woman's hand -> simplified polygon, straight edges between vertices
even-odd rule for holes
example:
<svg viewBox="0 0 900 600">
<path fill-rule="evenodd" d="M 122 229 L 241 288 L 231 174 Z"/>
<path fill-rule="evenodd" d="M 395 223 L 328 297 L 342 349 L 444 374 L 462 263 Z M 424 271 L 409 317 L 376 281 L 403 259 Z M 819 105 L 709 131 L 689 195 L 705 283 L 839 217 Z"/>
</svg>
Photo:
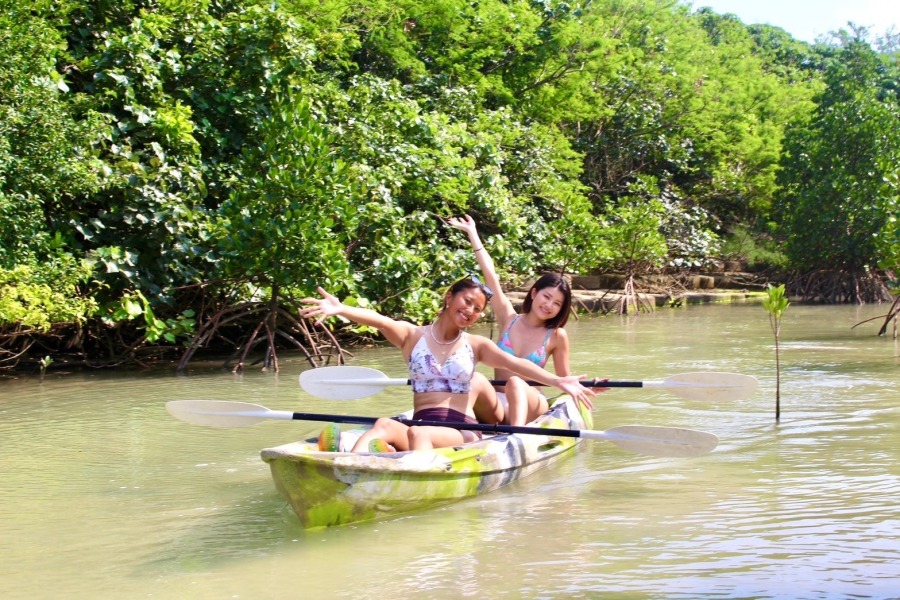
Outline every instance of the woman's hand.
<svg viewBox="0 0 900 600">
<path fill-rule="evenodd" d="M 446 222 L 450 226 L 461 230 L 467 233 L 471 241 L 473 237 L 477 235 L 477 230 L 475 222 L 470 216 L 466 214 L 462 218 L 456 217 L 452 217 Z"/>
<path fill-rule="evenodd" d="M 609 378 L 600 379 L 595 377 L 592 381 L 592 387 L 595 391 L 600 393 L 605 392 L 610 390 L 611 388 L 607 387 L 603 387 L 597 384 L 609 381 Z"/>
<path fill-rule="evenodd" d="M 320 324 L 328 317 L 340 314 L 343 304 L 334 296 L 325 291 L 321 286 L 316 289 L 323 298 L 305 298 L 301 300 L 302 303 L 312 305 L 300 310 L 300 315 L 305 318 L 318 317 L 316 324 Z"/>
<path fill-rule="evenodd" d="M 585 375 L 578 375 L 580 376 L 571 375 L 559 379 L 558 387 L 573 398 L 577 402 L 589 410 L 593 409 L 593 405 L 591 398 L 598 392 L 591 388 L 584 387 L 581 382 Z"/>
</svg>

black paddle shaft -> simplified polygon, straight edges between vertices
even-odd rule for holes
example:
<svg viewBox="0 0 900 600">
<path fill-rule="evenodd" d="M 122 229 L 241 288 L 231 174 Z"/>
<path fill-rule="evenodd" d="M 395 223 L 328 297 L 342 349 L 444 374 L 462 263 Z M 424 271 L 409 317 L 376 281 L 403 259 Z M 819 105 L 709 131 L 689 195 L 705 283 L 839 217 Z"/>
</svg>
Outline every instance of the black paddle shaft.
<svg viewBox="0 0 900 600">
<path fill-rule="evenodd" d="M 583 387 L 592 387 L 609 388 L 613 387 L 628 388 L 638 388 L 643 387 L 643 382 L 639 381 L 605 381 L 603 380 L 593 381 L 584 380 L 580 382 Z M 490 380 L 489 383 L 496 386 L 504 386 L 508 382 L 505 380 Z M 539 382 L 533 381 L 528 381 L 527 383 L 532 386 L 541 386 L 550 387 Z M 408 379 L 408 384 L 412 384 L 411 383 Z"/>
<path fill-rule="evenodd" d="M 400 416 L 391 418 L 401 423 L 411 426 L 422 426 L 445 427 L 463 430 L 477 431 L 498 434 L 508 434 L 512 433 L 531 434 L 539 433 L 543 435 L 566 437 L 581 437 L 578 430 L 544 428 L 495 424 L 489 424 L 450 422 L 432 421 L 410 419 Z M 362 424 L 373 424 L 378 419 L 374 417 L 349 416 L 293 412 L 291 420 L 299 420 Z"/>
</svg>

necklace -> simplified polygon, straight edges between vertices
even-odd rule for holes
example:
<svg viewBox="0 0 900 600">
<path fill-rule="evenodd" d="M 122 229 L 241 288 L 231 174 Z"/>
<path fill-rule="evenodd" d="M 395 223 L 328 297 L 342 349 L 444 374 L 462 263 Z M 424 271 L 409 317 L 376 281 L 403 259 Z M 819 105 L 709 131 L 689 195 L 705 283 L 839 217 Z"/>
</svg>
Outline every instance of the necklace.
<svg viewBox="0 0 900 600">
<path fill-rule="evenodd" d="M 433 324 L 431 324 L 428 329 L 430 337 L 432 338 L 432 340 L 441 345 L 449 346 L 457 342 L 461 336 L 462 330 L 459 330 L 457 336 L 453 340 L 445 342 L 438 340 L 434 334 Z"/>
</svg>

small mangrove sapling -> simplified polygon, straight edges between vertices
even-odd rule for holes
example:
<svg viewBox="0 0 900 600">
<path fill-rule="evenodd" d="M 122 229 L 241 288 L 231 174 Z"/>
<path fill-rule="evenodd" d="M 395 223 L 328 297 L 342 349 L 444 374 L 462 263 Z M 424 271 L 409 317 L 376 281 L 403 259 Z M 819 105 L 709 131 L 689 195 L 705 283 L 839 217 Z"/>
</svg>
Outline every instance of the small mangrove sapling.
<svg viewBox="0 0 900 600">
<path fill-rule="evenodd" d="M 768 295 L 763 302 L 764 307 L 769 314 L 770 323 L 775 339 L 776 373 L 776 421 L 780 420 L 780 362 L 779 343 L 781 324 L 781 319 L 789 304 L 789 300 L 784 295 L 785 289 L 785 285 L 774 286 L 769 284 L 766 290 Z"/>
</svg>

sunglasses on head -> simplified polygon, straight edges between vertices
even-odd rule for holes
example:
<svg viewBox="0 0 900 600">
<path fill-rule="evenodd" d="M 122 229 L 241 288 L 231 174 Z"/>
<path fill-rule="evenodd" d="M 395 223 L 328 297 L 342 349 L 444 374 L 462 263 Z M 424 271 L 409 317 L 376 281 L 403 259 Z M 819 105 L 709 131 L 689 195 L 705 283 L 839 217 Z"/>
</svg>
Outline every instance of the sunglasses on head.
<svg viewBox="0 0 900 600">
<path fill-rule="evenodd" d="M 470 275 L 470 279 L 484 292 L 486 296 L 488 301 L 490 301 L 494 295 L 494 292 L 486 285 L 482 282 L 478 276 L 473 274 L 474 275 Z"/>
</svg>

